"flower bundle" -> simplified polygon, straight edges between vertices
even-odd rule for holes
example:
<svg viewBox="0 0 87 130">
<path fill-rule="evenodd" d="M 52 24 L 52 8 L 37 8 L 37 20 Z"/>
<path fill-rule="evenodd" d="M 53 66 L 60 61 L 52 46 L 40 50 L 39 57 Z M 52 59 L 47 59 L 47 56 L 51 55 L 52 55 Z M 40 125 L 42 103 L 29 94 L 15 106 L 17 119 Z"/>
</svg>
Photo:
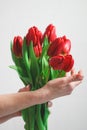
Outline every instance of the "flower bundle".
<svg viewBox="0 0 87 130">
<path fill-rule="evenodd" d="M 27 33 L 23 38 L 20 36 L 15 36 L 12 42 L 11 43 L 11 51 L 13 62 L 16 64 L 10 67 L 16 70 L 20 78 L 24 84 L 25 85 L 31 84 L 31 90 L 33 91 L 40 88 L 48 82 L 49 80 L 65 76 L 66 72 L 68 72 L 72 69 L 74 62 L 74 60 L 71 54 L 70 53 L 71 45 L 71 41 L 64 36 L 60 37 L 57 37 L 56 33 L 56 29 L 54 25 L 50 24 L 49 24 L 45 30 L 45 31 L 43 34 L 36 26 L 30 27 Z M 38 104 L 34 106 L 28 108 L 24 110 L 22 110 L 22 116 L 25 123 L 25 127 L 24 125 L 25 130 L 47 130 L 48 128 L 48 122 L 47 124 L 49 114 L 50 114 L 49 110 L 46 103 L 42 104 Z"/>
</svg>

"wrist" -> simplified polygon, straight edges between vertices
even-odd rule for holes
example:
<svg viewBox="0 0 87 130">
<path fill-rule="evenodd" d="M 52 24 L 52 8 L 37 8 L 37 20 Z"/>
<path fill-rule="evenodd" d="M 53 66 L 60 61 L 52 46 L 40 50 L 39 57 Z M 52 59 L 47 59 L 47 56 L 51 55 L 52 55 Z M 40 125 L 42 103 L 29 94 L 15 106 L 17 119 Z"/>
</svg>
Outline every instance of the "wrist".
<svg viewBox="0 0 87 130">
<path fill-rule="evenodd" d="M 41 88 L 35 91 L 34 91 L 36 96 L 37 102 L 37 104 L 41 104 L 49 101 L 50 99 L 50 93 L 48 89 L 45 87 L 45 86 Z"/>
</svg>

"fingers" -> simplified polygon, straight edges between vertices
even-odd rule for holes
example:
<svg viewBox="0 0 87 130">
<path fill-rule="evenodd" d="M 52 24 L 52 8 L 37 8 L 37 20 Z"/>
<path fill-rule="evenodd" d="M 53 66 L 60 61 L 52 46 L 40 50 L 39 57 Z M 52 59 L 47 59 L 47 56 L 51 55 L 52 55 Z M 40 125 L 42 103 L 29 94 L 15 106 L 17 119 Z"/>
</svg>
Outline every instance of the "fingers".
<svg viewBox="0 0 87 130">
<path fill-rule="evenodd" d="M 72 82 L 68 84 L 68 88 L 69 87 L 73 90 L 75 88 L 80 84 L 81 84 L 82 81 L 75 81 L 77 82 Z"/>
<path fill-rule="evenodd" d="M 78 85 L 82 82 L 81 81 L 77 81 L 75 82 L 69 83 L 67 87 L 66 86 L 67 90 L 66 88 L 67 92 L 68 95 L 72 93 L 73 90 L 78 86 L 80 86 Z"/>
<path fill-rule="evenodd" d="M 79 83 L 80 85 L 83 79 L 83 75 L 81 69 L 80 72 L 79 70 L 77 74 L 73 68 L 71 71 L 71 76 L 65 77 L 65 82 L 64 80 L 65 84 L 66 87 L 64 87 L 67 93 L 67 94 L 71 94 L 75 87 L 76 88 L 78 85 L 79 87 Z M 65 94 L 66 94 L 66 93 L 65 92 Z"/>
<path fill-rule="evenodd" d="M 58 78 L 55 79 L 48 82 L 47 85 L 50 86 L 56 86 L 57 85 L 61 87 L 66 86 L 70 83 L 80 81 L 84 80 L 83 79 L 82 71 L 79 71 L 76 75 L 75 72 L 76 71 L 72 70 L 71 75 L 66 77 Z"/>
<path fill-rule="evenodd" d="M 78 81 L 82 81 L 83 79 L 83 75 L 81 70 L 79 71 L 78 72 L 76 75 L 75 70 L 72 70 L 71 72 L 71 76 L 66 77 L 67 83 L 72 82 Z"/>
<path fill-rule="evenodd" d="M 70 79 L 68 81 L 68 88 L 71 88 L 68 90 L 72 90 L 71 91 L 75 88 L 80 84 L 81 84 L 81 83 L 83 79 L 83 74 L 81 70 L 77 72 L 79 73 L 76 74 L 74 69 L 73 71 L 72 69 Z"/>
<path fill-rule="evenodd" d="M 72 72 L 67 72 L 65 75 L 66 78 L 67 76 L 76 74 L 74 67 L 71 71 Z"/>
<path fill-rule="evenodd" d="M 82 71 L 83 70 L 80 70 L 77 75 L 77 76 L 81 81 L 84 77 Z"/>
<path fill-rule="evenodd" d="M 21 111 L 19 111 L 15 113 L 14 112 L 15 116 L 21 116 Z"/>
<path fill-rule="evenodd" d="M 73 68 L 70 73 L 70 76 L 69 73 L 66 73 L 65 77 L 68 77 L 64 79 L 66 83 L 72 82 L 75 81 L 82 80 L 83 79 L 83 75 L 81 70 L 79 71 L 77 72 L 79 73 L 76 73 L 74 68 Z"/>
<path fill-rule="evenodd" d="M 72 84 L 73 88 L 77 87 L 80 83 L 81 84 L 82 81 L 76 81 L 78 82 L 73 82 Z"/>
<path fill-rule="evenodd" d="M 76 74 L 74 67 L 71 71 L 71 74 L 72 76 Z"/>
<path fill-rule="evenodd" d="M 22 88 L 17 92 L 21 92 L 30 91 L 30 86 L 28 84 L 27 86 Z"/>
<path fill-rule="evenodd" d="M 49 102 L 47 103 L 48 107 L 52 107 L 53 103 L 51 101 L 47 101 Z"/>
<path fill-rule="evenodd" d="M 82 78 L 83 80 L 83 74 L 82 70 L 79 70 L 77 74 L 75 71 L 75 69 L 71 71 L 71 75 L 74 76 L 75 74 L 77 78 L 81 80 Z"/>
</svg>

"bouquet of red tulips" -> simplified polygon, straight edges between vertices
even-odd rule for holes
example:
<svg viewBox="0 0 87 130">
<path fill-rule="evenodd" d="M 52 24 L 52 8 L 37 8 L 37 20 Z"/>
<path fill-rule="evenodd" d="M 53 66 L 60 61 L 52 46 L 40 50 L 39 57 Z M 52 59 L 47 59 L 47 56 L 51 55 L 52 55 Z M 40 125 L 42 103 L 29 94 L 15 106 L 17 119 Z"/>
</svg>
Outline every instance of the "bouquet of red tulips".
<svg viewBox="0 0 87 130">
<path fill-rule="evenodd" d="M 11 43 L 11 51 L 13 62 L 16 64 L 10 67 L 16 70 L 20 78 L 24 84 L 25 86 L 29 84 L 31 85 L 31 90 L 33 91 L 40 88 L 46 84 L 49 80 L 65 76 L 66 72 L 68 72 L 72 69 L 74 62 L 72 55 L 70 54 L 71 44 L 70 40 L 65 37 L 67 36 L 57 37 L 56 33 L 56 29 L 54 25 L 50 24 L 49 24 L 46 29 L 44 33 L 40 32 L 36 26 L 30 27 L 27 33 L 23 38 L 20 36 L 15 36 L 12 42 Z M 47 130 L 48 128 L 48 119 L 49 113 L 50 113 L 46 103 L 42 104 L 39 104 L 28 108 L 24 110 L 22 110 L 22 116 L 25 123 L 25 127 L 24 125 L 25 130 Z"/>
</svg>

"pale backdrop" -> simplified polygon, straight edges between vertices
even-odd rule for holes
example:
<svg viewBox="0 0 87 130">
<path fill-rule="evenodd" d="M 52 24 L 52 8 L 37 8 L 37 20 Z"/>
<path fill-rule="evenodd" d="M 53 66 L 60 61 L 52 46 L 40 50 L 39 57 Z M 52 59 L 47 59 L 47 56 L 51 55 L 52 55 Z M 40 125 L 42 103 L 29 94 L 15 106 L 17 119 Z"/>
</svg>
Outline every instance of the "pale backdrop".
<svg viewBox="0 0 87 130">
<path fill-rule="evenodd" d="M 82 69 L 85 77 L 83 83 L 73 91 L 72 95 L 53 100 L 53 106 L 54 107 L 50 108 L 51 114 L 49 118 L 49 130 L 87 130 L 87 58 L 86 57 L 87 49 L 87 0 L 34 0 L 0 0 L 0 94 L 17 92 L 23 85 L 15 71 L 10 69 L 8 66 L 13 64 L 13 62 L 11 58 L 10 47 L 10 40 L 12 40 L 15 35 L 19 35 L 24 36 L 26 33 L 29 27 L 36 25 L 40 30 L 44 31 L 45 28 L 48 24 L 53 23 L 56 27 L 57 31 L 57 35 L 60 36 L 66 35 L 67 37 L 71 39 L 72 43 L 72 47 L 71 51 L 73 56 L 75 60 L 75 67 L 77 72 L 80 69 Z M 16 119 L 12 119 L 5 123 L 0 125 L 0 130 L 24 130 L 23 125 L 24 127 L 24 121 L 20 118 L 14 118 Z"/>
</svg>

